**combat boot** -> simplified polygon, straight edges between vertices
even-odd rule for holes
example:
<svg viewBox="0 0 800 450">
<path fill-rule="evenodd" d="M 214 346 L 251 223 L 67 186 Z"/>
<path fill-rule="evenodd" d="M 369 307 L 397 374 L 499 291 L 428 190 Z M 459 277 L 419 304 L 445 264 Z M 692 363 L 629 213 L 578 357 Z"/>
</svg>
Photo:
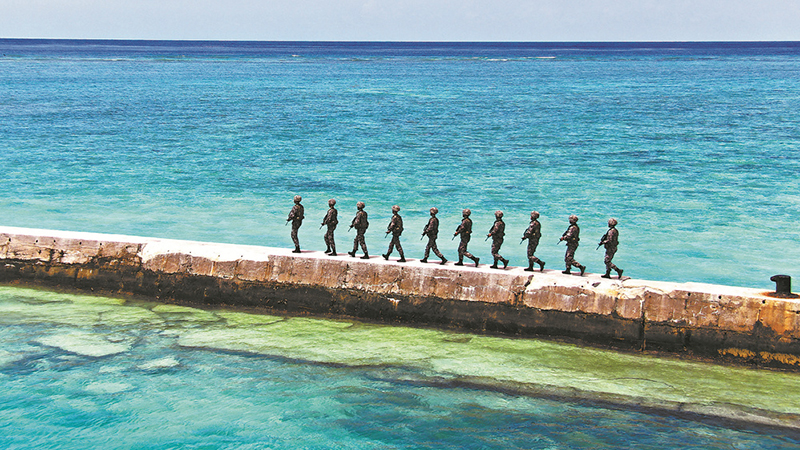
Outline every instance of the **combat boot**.
<svg viewBox="0 0 800 450">
<path fill-rule="evenodd" d="M 503 269 L 506 269 L 508 265 L 509 261 L 508 259 L 502 259 L 503 265 Z"/>
<path fill-rule="evenodd" d="M 293 253 L 301 253 L 300 247 L 299 246 L 295 248 L 296 249 L 291 252 Z"/>
<path fill-rule="evenodd" d="M 540 260 L 538 264 L 540 265 L 540 272 L 543 272 L 545 264 L 545 262 Z"/>
<path fill-rule="evenodd" d="M 351 257 L 355 257 L 356 255 L 355 256 L 355 251 L 350 251 L 352 252 L 347 252 Z"/>
<path fill-rule="evenodd" d="M 337 256 L 337 253 L 334 251 L 332 251 L 327 255 L 332 256 Z"/>
<path fill-rule="evenodd" d="M 493 263 L 490 267 L 491 268 L 496 269 L 500 268 L 497 265 L 497 261 L 499 260 L 495 259 Z"/>
<path fill-rule="evenodd" d="M 479 257 L 474 257 L 473 260 L 475 263 L 475 267 L 478 267 L 480 259 Z"/>
<path fill-rule="evenodd" d="M 400 256 L 402 257 L 397 261 L 402 263 L 407 261 L 406 260 L 404 257 L 404 256 Z"/>
<path fill-rule="evenodd" d="M 603 278 L 609 279 L 611 278 L 610 273 L 611 269 L 609 268 L 607 268 L 605 274 L 600 276 Z"/>
<path fill-rule="evenodd" d="M 567 267 L 566 270 L 562 271 L 562 274 L 571 274 L 571 268 L 569 267 Z"/>
<path fill-rule="evenodd" d="M 623 269 L 617 268 L 616 270 L 618 274 L 619 279 L 623 278 L 622 277 L 623 271 Z"/>
<path fill-rule="evenodd" d="M 533 264 L 534 266 L 534 264 L 533 260 L 529 260 L 529 266 L 523 270 L 526 271 L 534 271 Z"/>
<path fill-rule="evenodd" d="M 363 259 L 368 260 L 370 258 L 368 254 L 366 253 L 360 258 Z"/>
<path fill-rule="evenodd" d="M 459 258 L 458 262 L 453 265 L 457 266 L 463 266 L 463 259 L 461 258 Z"/>
<path fill-rule="evenodd" d="M 440 264 L 441 265 L 445 265 L 448 260 L 444 258 L 443 257 L 441 261 Z"/>
<path fill-rule="evenodd" d="M 389 258 L 389 255 L 387 254 L 382 254 L 382 257 L 386 260 L 390 259 Z"/>
<path fill-rule="evenodd" d="M 427 263 L 427 258 L 424 258 L 420 260 L 420 262 L 425 263 Z"/>
<path fill-rule="evenodd" d="M 584 276 L 585 270 L 586 270 L 586 266 L 582 265 L 579 266 L 580 272 L 580 276 Z"/>
</svg>

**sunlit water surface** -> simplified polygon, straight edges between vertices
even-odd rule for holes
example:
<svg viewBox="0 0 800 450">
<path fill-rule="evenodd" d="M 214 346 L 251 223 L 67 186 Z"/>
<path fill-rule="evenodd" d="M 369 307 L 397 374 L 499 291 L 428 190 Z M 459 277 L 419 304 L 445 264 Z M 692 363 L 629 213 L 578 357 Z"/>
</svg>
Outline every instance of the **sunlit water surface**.
<svg viewBox="0 0 800 450">
<path fill-rule="evenodd" d="M 403 244 L 409 257 L 421 258 L 425 243 L 418 240 L 431 206 L 439 207 L 442 230 L 440 248 L 451 261 L 458 245 L 447 236 L 458 225 L 462 208 L 472 208 L 477 237 L 489 230 L 496 210 L 504 210 L 508 236 L 502 252 L 515 265 L 525 265 L 525 247 L 518 244 L 532 209 L 541 212 L 543 239 L 537 254 L 554 269 L 562 265 L 564 249 L 555 246 L 572 213 L 579 215 L 583 241 L 576 258 L 592 272 L 603 271 L 603 252 L 594 249 L 611 216 L 618 217 L 621 243 L 616 259 L 627 275 L 644 279 L 705 282 L 764 288 L 775 287 L 768 279 L 778 272 L 800 277 L 800 179 L 800 43 L 537 44 L 148 42 L 0 40 L 0 222 L 5 225 L 286 247 L 292 246 L 288 228 L 282 227 L 296 193 L 304 196 L 307 220 L 299 232 L 303 248 L 324 249 L 319 225 L 331 196 L 339 200 L 341 222 L 348 225 L 358 200 L 365 200 L 372 224 L 366 240 L 374 255 L 386 251 L 382 237 L 394 204 L 401 205 L 406 227 Z M 478 237 L 470 246 L 473 253 L 489 261 L 490 245 Z M 349 250 L 353 236 L 341 225 L 337 234 L 340 250 Z"/>
</svg>

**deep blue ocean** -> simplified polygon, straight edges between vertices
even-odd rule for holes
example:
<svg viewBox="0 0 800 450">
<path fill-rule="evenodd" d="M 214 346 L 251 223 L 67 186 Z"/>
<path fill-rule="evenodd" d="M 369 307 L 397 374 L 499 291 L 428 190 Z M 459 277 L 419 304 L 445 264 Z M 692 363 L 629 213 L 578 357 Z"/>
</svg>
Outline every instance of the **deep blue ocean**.
<svg viewBox="0 0 800 450">
<path fill-rule="evenodd" d="M 772 289 L 771 274 L 800 275 L 800 43 L 379 43 L 0 40 L 0 225 L 287 247 L 292 245 L 285 221 L 295 195 L 303 195 L 307 218 L 299 234 L 303 249 L 324 250 L 320 223 L 330 198 L 337 198 L 341 218 L 336 240 L 340 253 L 351 249 L 353 234 L 346 231 L 357 201 L 365 201 L 371 224 L 366 240 L 373 256 L 386 251 L 385 229 L 394 203 L 403 209 L 406 258 L 421 259 L 425 243 L 418 240 L 432 205 L 440 210 L 440 250 L 452 261 L 458 244 L 449 240 L 465 208 L 471 208 L 477 236 L 469 249 L 488 262 L 491 244 L 479 237 L 491 227 L 496 209 L 505 211 L 507 238 L 501 252 L 515 266 L 526 265 L 524 246 L 518 244 L 532 210 L 540 211 L 543 235 L 537 255 L 552 269 L 562 268 L 564 247 L 556 245 L 572 214 L 578 214 L 583 239 L 575 257 L 592 272 L 603 271 L 603 252 L 595 249 L 610 217 L 618 218 L 621 244 L 614 262 L 634 279 L 703 282 Z M 260 347 L 255 353 L 218 343 L 241 339 L 232 333 L 208 345 L 179 345 L 185 337 L 162 322 L 145 332 L 105 310 L 96 320 L 70 320 L 23 305 L 66 305 L 78 300 L 8 289 L 0 297 L 6 311 L 0 357 L 0 441 L 5 447 L 234 448 L 793 448 L 798 442 L 787 437 L 631 410 L 516 394 L 490 388 L 500 375 L 489 376 L 486 390 L 443 382 L 441 370 L 421 374 L 405 360 L 392 365 L 381 361 L 324 360 Z M 509 372 L 535 371 L 535 360 L 523 368 L 507 363 Z M 92 349 L 121 344 L 119 351 L 97 354 Z M 583 380 L 582 368 L 557 378 Z M 719 376 L 724 386 L 742 377 L 733 373 Z M 476 363 L 457 360 L 451 364 L 473 367 Z M 188 327 L 204 329 L 202 319 Z"/>
</svg>

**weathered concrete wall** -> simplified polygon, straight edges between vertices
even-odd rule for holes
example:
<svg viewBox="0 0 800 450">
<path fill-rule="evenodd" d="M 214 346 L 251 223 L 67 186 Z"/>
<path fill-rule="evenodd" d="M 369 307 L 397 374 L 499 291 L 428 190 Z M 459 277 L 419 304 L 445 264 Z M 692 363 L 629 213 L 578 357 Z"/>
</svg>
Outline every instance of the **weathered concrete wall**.
<svg viewBox="0 0 800 450">
<path fill-rule="evenodd" d="M 576 338 L 587 342 L 637 349 L 659 349 L 751 363 L 800 369 L 800 301 L 772 298 L 760 290 L 693 283 L 680 284 L 627 279 L 623 281 L 604 279 L 593 273 L 583 277 L 562 274 L 557 270 L 530 273 L 516 267 L 503 270 L 410 262 L 404 264 L 376 258 L 367 261 L 347 256 L 330 257 L 320 252 L 291 253 L 288 249 L 157 239 L 111 235 L 0 227 L 0 281 L 152 296 L 159 299 L 208 304 L 255 306 L 296 313 L 335 314 L 391 322 L 415 323 L 521 335 L 544 335 Z"/>
</svg>

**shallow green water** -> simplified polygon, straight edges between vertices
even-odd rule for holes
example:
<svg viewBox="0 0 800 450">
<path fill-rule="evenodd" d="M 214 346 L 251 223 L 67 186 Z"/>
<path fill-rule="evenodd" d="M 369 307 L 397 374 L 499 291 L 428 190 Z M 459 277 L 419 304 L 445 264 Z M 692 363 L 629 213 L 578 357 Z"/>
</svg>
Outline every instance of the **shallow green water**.
<svg viewBox="0 0 800 450">
<path fill-rule="evenodd" d="M 738 368 L 600 350 L 538 340 L 502 338 L 447 331 L 370 324 L 351 321 L 265 315 L 226 310 L 204 310 L 182 306 L 6 287 L 0 290 L 0 441 L 1 446 L 80 448 L 103 446 L 133 448 L 436 448 L 791 448 L 799 444 L 794 433 L 772 431 L 755 425 L 726 427 L 714 420 L 693 420 L 685 414 L 646 414 L 642 406 L 758 420 L 767 419 L 790 423 L 800 417 L 800 403 L 794 395 L 800 388 L 798 374 Z"/>
</svg>

